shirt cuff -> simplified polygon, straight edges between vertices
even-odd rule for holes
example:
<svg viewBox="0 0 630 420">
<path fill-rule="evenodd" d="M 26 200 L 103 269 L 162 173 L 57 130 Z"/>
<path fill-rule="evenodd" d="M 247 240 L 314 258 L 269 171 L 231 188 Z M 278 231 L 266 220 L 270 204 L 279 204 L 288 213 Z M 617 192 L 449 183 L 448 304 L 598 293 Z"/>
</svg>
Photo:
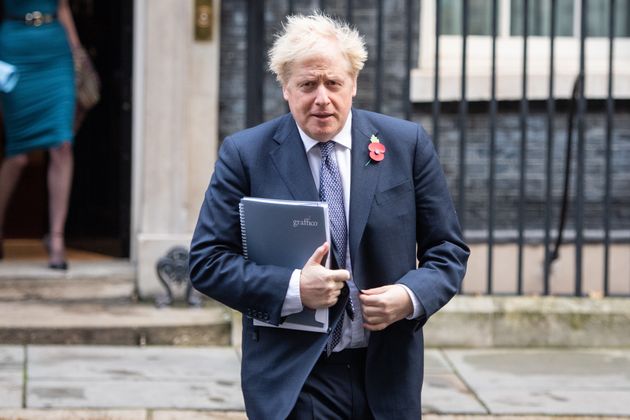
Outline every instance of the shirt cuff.
<svg viewBox="0 0 630 420">
<path fill-rule="evenodd" d="M 412 302 L 413 308 L 413 313 L 405 318 L 411 320 L 418 318 L 423 315 L 424 315 L 425 311 L 422 305 L 416 295 L 406 285 L 402 284 L 397 284 L 397 286 L 402 286 L 408 294 Z"/>
<path fill-rule="evenodd" d="M 301 312 L 303 309 L 303 307 L 300 296 L 300 282 L 301 270 L 296 269 L 292 273 L 284 302 L 282 307 L 281 314 L 282 318 L 292 314 Z"/>
</svg>

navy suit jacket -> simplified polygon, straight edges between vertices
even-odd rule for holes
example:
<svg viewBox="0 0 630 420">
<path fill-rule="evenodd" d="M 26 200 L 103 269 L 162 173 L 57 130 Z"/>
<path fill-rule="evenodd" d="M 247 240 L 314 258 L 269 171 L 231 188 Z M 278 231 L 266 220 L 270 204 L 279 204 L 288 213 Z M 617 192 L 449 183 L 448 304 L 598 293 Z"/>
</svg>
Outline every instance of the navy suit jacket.
<svg viewBox="0 0 630 420">
<path fill-rule="evenodd" d="M 416 419 L 421 416 L 420 397 L 423 374 L 423 346 L 422 325 L 459 290 L 469 252 L 464 242 L 442 169 L 428 135 L 419 125 L 370 112 L 352 109 L 352 167 L 349 224 L 349 243 L 354 279 L 360 289 L 398 283 L 406 285 L 418 298 L 425 312 L 419 320 L 400 320 L 381 331 L 371 333 L 367 352 L 366 371 L 366 393 L 371 409 L 376 419 Z M 221 147 L 215 170 L 204 200 L 192 241 L 190 257 L 190 277 L 197 290 L 243 313 L 243 327 L 241 379 L 247 414 L 250 419 L 283 419 L 289 414 L 308 375 L 325 346 L 328 334 L 252 326 L 252 317 L 278 325 L 292 270 L 287 268 L 259 265 L 242 257 L 238 204 L 243 196 L 301 200 L 318 200 L 318 193 L 294 119 L 288 114 L 226 138 Z M 371 135 L 376 135 L 387 149 L 383 162 L 370 162 L 368 147 Z M 330 311 L 332 324 L 336 323 L 348 297 L 344 296 Z"/>
</svg>

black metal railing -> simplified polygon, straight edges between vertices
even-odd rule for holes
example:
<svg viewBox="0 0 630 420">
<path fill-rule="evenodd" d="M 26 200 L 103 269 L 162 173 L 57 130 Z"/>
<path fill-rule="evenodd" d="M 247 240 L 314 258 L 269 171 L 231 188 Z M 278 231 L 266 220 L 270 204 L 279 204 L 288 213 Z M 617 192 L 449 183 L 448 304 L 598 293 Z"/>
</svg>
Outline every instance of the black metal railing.
<svg viewBox="0 0 630 420">
<path fill-rule="evenodd" d="M 278 22 L 286 15 L 298 12 L 305 13 L 318 9 L 358 25 L 364 34 L 367 26 L 373 50 L 367 65 L 359 80 L 359 86 L 372 86 L 373 90 L 363 94 L 360 88 L 357 100 L 361 107 L 388 113 L 387 107 L 398 110 L 398 116 L 431 124 L 434 144 L 439 153 L 447 147 L 446 139 L 456 137 L 457 151 L 449 155 L 458 160 L 451 184 L 462 226 L 468 235 L 471 231 L 470 226 L 479 226 L 470 210 L 469 199 L 480 193 L 467 186 L 471 114 L 474 105 L 475 117 L 479 121 L 479 103 L 487 112 L 487 184 L 483 194 L 487 196 L 483 216 L 485 233 L 477 240 L 485 245 L 485 287 L 476 293 L 497 294 L 496 247 L 511 243 L 516 254 L 514 294 L 532 293 L 526 289 L 524 275 L 526 268 L 525 249 L 533 241 L 544 248 L 541 264 L 540 290 L 533 292 L 544 295 L 565 293 L 553 289 L 553 268 L 560 256 L 559 245 L 571 246 L 575 253 L 571 295 L 584 296 L 593 291 L 584 289 L 585 242 L 596 242 L 603 251 L 603 267 L 601 293 L 606 296 L 630 296 L 630 274 L 613 273 L 624 278 L 625 289 L 611 290 L 611 249 L 615 241 L 627 245 L 630 238 L 610 235 L 618 227 L 612 221 L 613 203 L 613 153 L 615 138 L 614 57 L 616 0 L 608 0 L 608 52 L 607 93 L 600 116 L 605 117 L 603 192 L 597 239 L 585 238 L 585 200 L 587 129 L 587 104 L 585 90 L 587 22 L 586 13 L 581 13 L 579 24 L 579 68 L 574 99 L 556 99 L 557 74 L 556 63 L 559 12 L 557 0 L 541 3 L 549 6 L 548 32 L 542 36 L 549 41 L 548 95 L 544 100 L 528 98 L 529 87 L 528 59 L 531 49 L 529 29 L 534 18 L 530 14 L 530 0 L 513 1 L 511 6 L 519 8 L 520 34 L 510 36 L 522 41 L 522 61 L 519 98 L 512 108 L 518 112 L 518 197 L 512 212 L 515 217 L 512 227 L 516 234 L 499 237 L 497 204 L 503 201 L 497 167 L 497 156 L 501 144 L 498 134 L 500 119 L 499 108 L 507 101 L 497 95 L 497 74 L 499 27 L 499 0 L 491 0 L 489 38 L 491 51 L 488 98 L 482 101 L 468 99 L 470 21 L 472 1 L 460 0 L 461 72 L 461 92 L 456 100 L 441 101 L 440 83 L 444 69 L 440 63 L 442 53 L 443 15 L 454 2 L 437 0 L 375 0 L 368 5 L 351 0 L 306 1 L 286 0 L 284 12 L 278 12 L 277 1 L 273 12 Z M 247 24 L 246 126 L 257 124 L 265 119 L 264 54 L 267 48 L 266 35 L 271 29 L 264 24 L 271 20 L 265 14 L 271 1 L 245 0 Z M 417 63 L 418 50 L 425 44 L 419 43 L 420 12 L 430 1 L 435 6 L 435 21 L 433 77 L 433 99 L 420 104 L 410 100 L 411 73 Z M 531 235 L 531 221 L 528 217 L 528 179 L 543 174 L 541 206 L 544 216 L 541 223 L 542 235 Z M 384 73 L 391 63 L 387 59 L 386 35 L 393 25 L 404 28 L 404 36 L 395 38 L 404 52 L 400 64 L 405 70 L 399 80 L 392 82 L 392 75 Z M 528 170 L 533 140 L 540 140 L 546 148 L 536 174 Z M 556 151 L 559 118 L 566 118 L 567 151 L 561 154 Z M 557 159 L 565 162 L 564 189 L 559 195 L 554 179 L 561 175 L 554 173 L 554 163 Z M 532 138 L 531 117 L 535 111 L 546 127 L 537 139 Z M 387 94 L 399 81 L 401 93 L 398 106 L 391 105 Z M 588 0 L 576 0 L 576 12 L 588 10 Z M 630 205 L 630 197 L 624 196 L 616 200 Z M 573 150 L 573 120 L 576 126 L 576 142 Z M 573 235 L 563 235 L 570 223 Z M 561 211 L 556 210 L 565 197 L 566 202 Z M 446 119 L 451 123 L 447 130 L 442 124 Z M 625 219 L 621 228 L 629 224 Z"/>
</svg>

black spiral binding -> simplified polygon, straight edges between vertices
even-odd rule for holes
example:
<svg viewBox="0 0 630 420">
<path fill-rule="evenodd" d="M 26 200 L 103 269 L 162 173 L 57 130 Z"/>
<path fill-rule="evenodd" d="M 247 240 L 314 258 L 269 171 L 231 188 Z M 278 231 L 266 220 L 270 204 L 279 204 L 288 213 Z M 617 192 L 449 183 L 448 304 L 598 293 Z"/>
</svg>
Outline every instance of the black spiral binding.
<svg viewBox="0 0 630 420">
<path fill-rule="evenodd" d="M 243 203 L 239 203 L 239 212 L 241 232 L 242 246 L 242 252 L 245 259 L 248 259 L 248 251 L 247 242 L 246 227 L 245 222 L 244 207 Z"/>
</svg>

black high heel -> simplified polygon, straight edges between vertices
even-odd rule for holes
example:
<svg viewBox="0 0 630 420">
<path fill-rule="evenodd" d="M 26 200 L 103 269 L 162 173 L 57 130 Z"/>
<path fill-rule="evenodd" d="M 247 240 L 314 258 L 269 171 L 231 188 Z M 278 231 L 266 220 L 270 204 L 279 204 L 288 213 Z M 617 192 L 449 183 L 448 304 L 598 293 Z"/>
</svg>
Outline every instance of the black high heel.
<svg viewBox="0 0 630 420">
<path fill-rule="evenodd" d="M 55 270 L 62 270 L 64 271 L 68 269 L 68 266 L 67 261 L 61 261 L 63 262 L 55 263 L 49 262 L 48 267 L 49 268 Z"/>
<path fill-rule="evenodd" d="M 51 252 L 51 234 L 46 234 L 43 239 L 43 243 L 46 250 L 48 254 L 49 258 L 48 268 L 55 270 L 62 270 L 64 271 L 68 269 L 68 264 L 66 260 L 63 260 L 59 262 L 50 262 Z M 62 234 L 58 234 L 58 236 L 63 236 Z"/>
</svg>

